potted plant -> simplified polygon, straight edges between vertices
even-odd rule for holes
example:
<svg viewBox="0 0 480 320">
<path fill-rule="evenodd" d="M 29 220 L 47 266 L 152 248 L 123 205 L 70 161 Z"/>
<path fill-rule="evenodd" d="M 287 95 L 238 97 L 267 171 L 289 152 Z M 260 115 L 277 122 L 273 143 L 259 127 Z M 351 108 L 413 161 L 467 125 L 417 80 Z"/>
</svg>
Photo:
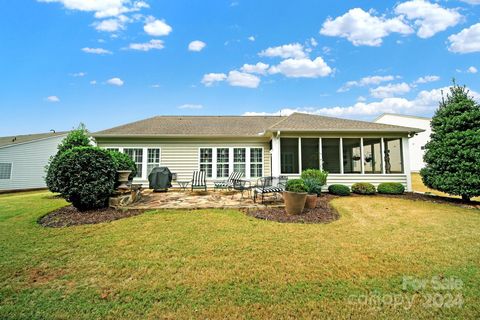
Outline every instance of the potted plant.
<svg viewBox="0 0 480 320">
<path fill-rule="evenodd" d="M 307 169 L 302 172 L 301 177 L 304 181 L 305 187 L 306 185 L 306 190 L 308 194 L 306 200 L 306 207 L 311 209 L 316 207 L 317 198 L 321 193 L 322 186 L 326 184 L 328 173 L 324 171 L 316 169 Z"/>
<path fill-rule="evenodd" d="M 302 213 L 304 208 L 307 195 L 305 183 L 302 179 L 293 179 L 287 181 L 286 187 L 283 193 L 283 197 L 285 202 L 285 209 L 288 214 L 293 215 L 297 215 Z"/>
</svg>

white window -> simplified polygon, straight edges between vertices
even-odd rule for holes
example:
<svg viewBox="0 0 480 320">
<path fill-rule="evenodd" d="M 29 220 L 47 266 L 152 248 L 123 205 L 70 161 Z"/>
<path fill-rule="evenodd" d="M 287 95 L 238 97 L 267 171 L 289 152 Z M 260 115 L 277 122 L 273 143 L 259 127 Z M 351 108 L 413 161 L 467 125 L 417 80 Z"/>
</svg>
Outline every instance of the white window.
<svg viewBox="0 0 480 320">
<path fill-rule="evenodd" d="M 233 171 L 236 172 L 242 172 L 245 177 L 246 175 L 246 148 L 233 148 L 233 154 L 234 152 L 233 161 Z"/>
<path fill-rule="evenodd" d="M 160 149 L 156 148 L 151 148 L 147 149 L 147 176 L 150 174 L 153 169 L 154 168 L 159 166 L 160 164 Z"/>
<path fill-rule="evenodd" d="M 216 168 L 218 178 L 228 177 L 229 175 L 229 152 L 230 152 L 229 148 L 217 148 L 217 170 Z"/>
<path fill-rule="evenodd" d="M 205 171 L 207 177 L 212 177 L 213 161 L 213 149 L 211 148 L 200 148 L 200 171 Z"/>
<path fill-rule="evenodd" d="M 109 151 L 113 151 L 120 152 L 120 149 L 118 148 L 104 148 Z"/>
<path fill-rule="evenodd" d="M 262 177 L 263 173 L 263 149 L 261 148 L 251 148 L 250 151 L 250 176 L 253 177 Z"/>
<path fill-rule="evenodd" d="M 137 167 L 137 172 L 136 177 L 142 177 L 143 163 L 143 149 L 141 148 L 124 148 L 123 151 L 126 154 L 130 156 L 135 163 Z"/>
<path fill-rule="evenodd" d="M 12 167 L 12 163 L 0 163 L 0 180 L 9 180 L 11 179 Z"/>
</svg>

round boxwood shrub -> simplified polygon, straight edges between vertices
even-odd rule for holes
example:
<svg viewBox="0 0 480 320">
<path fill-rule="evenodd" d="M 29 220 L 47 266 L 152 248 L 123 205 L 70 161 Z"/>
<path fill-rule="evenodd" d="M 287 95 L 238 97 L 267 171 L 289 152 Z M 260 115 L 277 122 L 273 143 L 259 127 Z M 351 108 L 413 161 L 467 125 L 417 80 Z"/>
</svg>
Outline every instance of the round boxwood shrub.
<svg viewBox="0 0 480 320">
<path fill-rule="evenodd" d="M 362 182 L 358 183 L 356 183 L 352 185 L 351 189 L 353 193 L 360 194 L 368 195 L 375 194 L 376 190 L 374 185 L 370 183 Z"/>
<path fill-rule="evenodd" d="M 114 188 L 116 170 L 111 156 L 109 152 L 96 147 L 76 147 L 60 154 L 56 166 L 59 191 L 63 197 L 79 210 L 85 210 L 105 207 L 108 203 L 108 199 Z"/>
<path fill-rule="evenodd" d="M 328 190 L 331 194 L 343 196 L 347 196 L 351 194 L 350 188 L 348 186 L 340 184 L 333 184 L 328 187 Z"/>
<path fill-rule="evenodd" d="M 109 152 L 114 164 L 114 167 L 116 171 L 121 170 L 130 170 L 132 171 L 130 175 L 129 176 L 129 180 L 131 180 L 136 176 L 137 172 L 137 167 L 135 163 L 130 156 L 127 155 L 118 151 L 111 150 Z"/>
<path fill-rule="evenodd" d="M 377 189 L 378 193 L 385 194 L 403 194 L 405 190 L 405 188 L 401 183 L 393 182 L 385 182 L 387 183 L 382 183 L 378 185 Z"/>
<path fill-rule="evenodd" d="M 301 179 L 290 179 L 292 180 L 288 180 L 286 184 L 285 190 L 291 192 L 303 193 L 307 191 L 307 188 L 303 180 Z"/>
</svg>

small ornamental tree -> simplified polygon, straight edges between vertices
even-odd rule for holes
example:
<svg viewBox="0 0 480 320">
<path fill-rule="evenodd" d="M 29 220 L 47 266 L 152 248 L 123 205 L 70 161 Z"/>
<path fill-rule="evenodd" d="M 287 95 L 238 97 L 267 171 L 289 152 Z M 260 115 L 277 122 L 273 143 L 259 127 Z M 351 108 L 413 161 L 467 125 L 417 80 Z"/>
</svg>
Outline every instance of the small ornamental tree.
<svg viewBox="0 0 480 320">
<path fill-rule="evenodd" d="M 454 82 L 448 94 L 442 100 L 431 122 L 432 133 L 429 141 L 425 147 L 426 151 L 424 157 L 426 165 L 420 172 L 425 186 L 453 195 L 460 195 L 464 201 L 469 201 L 473 197 L 480 195 L 480 106 L 469 94 L 465 87 L 458 86 Z"/>
<path fill-rule="evenodd" d="M 51 192 L 60 192 L 60 189 L 58 185 L 58 180 L 56 175 L 59 156 L 66 151 L 74 148 L 75 147 L 90 146 L 90 139 L 87 131 L 84 124 L 80 124 L 78 128 L 69 132 L 68 134 L 57 147 L 58 151 L 57 151 L 56 155 L 51 157 L 48 164 L 45 169 L 46 173 L 45 181 L 48 188 Z"/>
</svg>

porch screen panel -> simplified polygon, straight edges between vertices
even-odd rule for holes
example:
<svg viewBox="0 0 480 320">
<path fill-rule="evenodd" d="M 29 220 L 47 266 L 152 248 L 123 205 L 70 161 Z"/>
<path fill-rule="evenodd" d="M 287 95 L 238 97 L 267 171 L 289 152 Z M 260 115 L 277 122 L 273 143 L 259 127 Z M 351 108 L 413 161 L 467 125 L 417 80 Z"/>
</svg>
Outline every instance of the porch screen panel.
<svg viewBox="0 0 480 320">
<path fill-rule="evenodd" d="M 343 155 L 344 173 L 361 173 L 361 153 L 360 138 L 343 138 Z"/>
<path fill-rule="evenodd" d="M 381 138 L 363 138 L 364 158 L 364 172 L 368 174 L 378 174 L 382 173 L 382 166 L 381 143 Z"/>
<path fill-rule="evenodd" d="M 212 148 L 200 148 L 200 171 L 205 171 L 207 177 L 212 177 L 213 159 L 213 152 Z"/>
<path fill-rule="evenodd" d="M 123 151 L 126 154 L 134 161 L 137 167 L 137 173 L 135 177 L 141 178 L 142 177 L 143 163 L 143 149 L 141 148 L 124 148 Z"/>
<path fill-rule="evenodd" d="M 281 147 L 280 145 L 281 151 L 281 173 L 286 174 L 299 174 L 299 157 L 298 138 L 281 138 L 280 141 Z"/>
<path fill-rule="evenodd" d="M 340 173 L 340 138 L 322 138 L 322 158 L 323 162 L 322 169 L 330 173 Z"/>
<path fill-rule="evenodd" d="M 385 171 L 388 175 L 388 173 L 403 173 L 404 170 L 403 159 L 402 140 L 399 138 L 384 138 L 384 148 L 385 156 L 384 154 L 385 162 Z"/>
<path fill-rule="evenodd" d="M 301 146 L 302 170 L 311 169 L 319 169 L 319 138 L 301 138 Z"/>
<path fill-rule="evenodd" d="M 217 176 L 218 178 L 227 177 L 229 176 L 229 148 L 217 148 Z"/>
<path fill-rule="evenodd" d="M 243 173 L 243 176 L 246 176 L 246 148 L 233 148 L 233 153 L 234 157 L 233 162 L 234 171 Z"/>
</svg>

